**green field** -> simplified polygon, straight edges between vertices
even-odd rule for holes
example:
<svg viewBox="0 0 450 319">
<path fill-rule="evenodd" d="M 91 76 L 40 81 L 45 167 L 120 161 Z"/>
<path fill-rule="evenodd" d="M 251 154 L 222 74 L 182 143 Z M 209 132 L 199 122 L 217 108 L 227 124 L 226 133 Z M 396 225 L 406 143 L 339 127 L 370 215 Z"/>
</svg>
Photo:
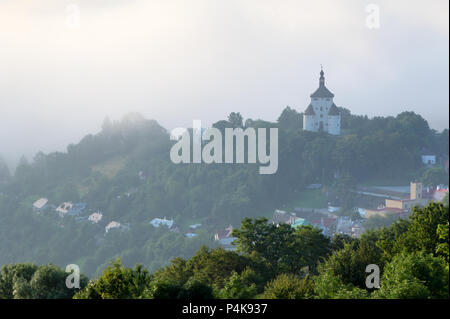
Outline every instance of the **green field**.
<svg viewBox="0 0 450 319">
<path fill-rule="evenodd" d="M 296 207 L 311 208 L 323 208 L 327 207 L 327 201 L 325 193 L 321 190 L 304 189 L 299 192 L 297 197 L 292 200 L 291 202 L 286 205 L 286 209 L 292 210 Z"/>
<path fill-rule="evenodd" d="M 124 167 L 127 159 L 125 156 L 118 156 L 100 164 L 96 165 L 92 167 L 92 171 L 101 173 L 102 174 L 109 178 L 111 178 L 115 177 L 120 170 Z"/>
</svg>

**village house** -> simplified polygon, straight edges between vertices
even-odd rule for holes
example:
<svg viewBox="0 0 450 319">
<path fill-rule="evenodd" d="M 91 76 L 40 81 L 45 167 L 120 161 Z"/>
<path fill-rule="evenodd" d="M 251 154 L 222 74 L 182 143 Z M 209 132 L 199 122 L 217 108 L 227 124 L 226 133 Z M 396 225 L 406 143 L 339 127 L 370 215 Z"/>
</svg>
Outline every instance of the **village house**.
<svg viewBox="0 0 450 319">
<path fill-rule="evenodd" d="M 61 217 L 65 215 L 69 212 L 70 209 L 72 209 L 73 205 L 71 202 L 64 202 L 56 208 L 56 211 Z"/>
<path fill-rule="evenodd" d="M 167 226 L 170 230 L 174 225 L 174 221 L 173 219 L 169 220 L 164 216 L 164 218 L 163 219 L 159 218 L 154 218 L 154 219 L 150 221 L 150 224 L 154 226 L 156 228 L 161 227 L 159 226 L 163 225 Z"/>
<path fill-rule="evenodd" d="M 119 222 L 111 221 L 105 228 L 105 232 L 107 233 L 112 229 L 117 229 L 121 227 L 121 224 Z"/>
<path fill-rule="evenodd" d="M 232 244 L 234 240 L 238 239 L 232 236 L 233 227 L 230 225 L 229 227 L 224 230 L 216 232 L 215 237 L 214 235 L 214 240 L 219 242 L 219 243 L 224 249 L 232 251 L 236 250 L 236 247 Z"/>
<path fill-rule="evenodd" d="M 291 224 L 292 229 L 293 228 L 296 228 L 302 226 L 313 226 L 312 224 L 305 219 L 303 218 L 297 218 L 293 224 Z"/>
<path fill-rule="evenodd" d="M 427 187 L 423 192 L 423 197 L 424 199 L 428 199 L 429 201 L 442 202 L 445 196 L 449 193 L 449 189 L 443 186 L 443 185 L 439 185 L 435 188 L 431 188 Z"/>
<path fill-rule="evenodd" d="M 111 230 L 116 229 L 124 231 L 125 230 L 129 230 L 130 226 L 128 225 L 123 225 L 120 223 L 115 221 L 111 221 L 110 224 L 109 222 L 105 228 L 105 233 L 107 233 Z"/>
<path fill-rule="evenodd" d="M 100 222 L 103 216 L 103 214 L 99 212 L 98 212 L 91 214 L 88 218 L 88 220 L 94 224 L 96 224 Z"/>
<path fill-rule="evenodd" d="M 272 217 L 272 223 L 276 225 L 283 224 L 293 225 L 299 218 L 296 215 L 296 213 L 292 213 L 280 210 L 275 210 L 275 211 Z"/>
<path fill-rule="evenodd" d="M 64 202 L 59 206 L 55 209 L 58 214 L 59 212 L 60 217 L 62 217 L 66 215 L 67 214 L 71 216 L 78 216 L 83 212 L 87 205 L 86 203 L 77 203 L 73 204 L 72 202 Z"/>
<path fill-rule="evenodd" d="M 361 221 L 356 220 L 352 220 L 349 216 L 342 216 L 338 217 L 335 224 L 335 229 L 336 227 L 335 233 L 340 234 L 344 234 L 353 237 L 359 238 L 361 235 L 365 230 L 363 226 L 362 225 Z"/>
<path fill-rule="evenodd" d="M 48 199 L 46 198 L 40 198 L 40 199 L 34 202 L 33 205 L 33 209 L 34 211 L 39 213 L 40 212 L 47 207 L 48 201 Z"/>
<path fill-rule="evenodd" d="M 275 210 L 275 211 L 270 222 L 271 223 L 278 226 L 278 225 L 283 224 L 290 225 L 293 229 L 301 226 L 309 226 L 316 227 L 322 230 L 323 235 L 332 235 L 332 228 L 335 222 L 336 218 L 334 217 L 327 217 L 323 216 L 317 217 L 319 210 L 315 211 L 310 209 L 304 210 L 298 210 L 303 212 L 308 211 L 309 217 L 304 218 L 298 217 L 296 213 L 293 213 L 280 210 Z"/>
<path fill-rule="evenodd" d="M 354 222 L 351 229 L 351 236 L 354 237 L 359 238 L 364 231 L 364 227 L 361 224 L 361 223 Z"/>
<path fill-rule="evenodd" d="M 332 234 L 332 230 L 336 222 L 336 218 L 332 217 L 322 217 L 319 219 L 312 219 L 310 222 L 312 225 L 321 229 L 323 234 L 327 236 L 331 236 Z"/>
<path fill-rule="evenodd" d="M 434 155 L 422 155 L 421 158 L 422 162 L 425 166 L 430 167 L 436 164 L 436 156 Z"/>
<path fill-rule="evenodd" d="M 409 198 L 401 199 L 385 199 L 385 205 L 380 206 L 376 209 L 365 209 L 365 217 L 369 218 L 376 215 L 385 216 L 394 214 L 398 214 L 400 218 L 401 217 L 406 217 L 412 210 L 416 206 L 422 207 L 426 205 L 431 201 L 442 201 L 445 195 L 448 191 L 447 189 L 440 187 L 433 189 L 428 188 L 424 189 L 421 183 L 415 182 L 410 182 L 410 194 Z"/>
</svg>

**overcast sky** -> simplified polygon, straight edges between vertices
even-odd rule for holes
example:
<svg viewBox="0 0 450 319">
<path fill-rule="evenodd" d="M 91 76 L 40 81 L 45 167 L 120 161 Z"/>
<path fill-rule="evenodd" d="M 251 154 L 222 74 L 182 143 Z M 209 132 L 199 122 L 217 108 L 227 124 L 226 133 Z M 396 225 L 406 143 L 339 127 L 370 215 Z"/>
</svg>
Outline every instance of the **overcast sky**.
<svg viewBox="0 0 450 319">
<path fill-rule="evenodd" d="M 0 154 L 12 163 L 24 153 L 29 157 L 38 151 L 64 150 L 67 144 L 79 141 L 85 134 L 98 132 L 105 116 L 115 120 L 130 112 L 139 112 L 168 128 L 190 126 L 195 118 L 207 125 L 224 118 L 232 111 L 239 111 L 247 118 L 275 121 L 286 104 L 301 112 L 308 106 L 310 94 L 317 88 L 321 63 L 324 67 L 327 87 L 334 93 L 336 104 L 350 109 L 354 114 L 391 116 L 408 109 L 419 113 L 437 130 L 448 128 L 449 102 L 448 80 L 449 34 L 448 0 L 414 1 L 315 0 L 311 1 L 289 0 L 0 0 Z M 378 4 L 380 11 L 380 28 L 368 28 L 366 6 L 370 3 Z"/>
</svg>

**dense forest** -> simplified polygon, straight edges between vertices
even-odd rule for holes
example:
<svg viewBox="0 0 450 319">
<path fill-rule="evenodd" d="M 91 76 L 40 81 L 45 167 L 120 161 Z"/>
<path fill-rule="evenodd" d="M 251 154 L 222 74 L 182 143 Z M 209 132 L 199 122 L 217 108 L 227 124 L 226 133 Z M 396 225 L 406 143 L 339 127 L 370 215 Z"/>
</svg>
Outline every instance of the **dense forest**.
<svg viewBox="0 0 450 319">
<path fill-rule="evenodd" d="M 82 275 L 79 289 L 66 289 L 64 277 L 68 274 L 57 266 L 51 265 L 38 266 L 29 263 L 3 266 L 0 273 L 0 298 L 65 298 L 88 299 L 132 298 L 171 299 L 210 299 L 214 298 L 235 299 L 261 298 L 266 299 L 308 299 L 355 298 L 360 299 L 449 298 L 449 240 L 448 205 L 432 203 L 422 209 L 415 208 L 409 220 L 402 219 L 388 227 L 364 233 L 360 239 L 350 237 L 346 235 L 336 235 L 331 239 L 323 235 L 318 229 L 306 226 L 295 229 L 287 225 L 276 226 L 268 223 L 265 218 L 244 218 L 240 227 L 234 231 L 238 248 L 237 252 L 202 247 L 190 259 L 174 258 L 169 265 L 151 273 L 141 265 L 130 268 L 124 267 L 119 259 L 111 263 L 98 278 L 90 281 Z M 378 266 L 380 280 L 378 286 L 367 288 L 367 265 Z"/>
<path fill-rule="evenodd" d="M 239 226 L 244 218 L 256 218 L 269 215 L 273 210 L 299 196 L 308 184 L 319 183 L 336 191 L 342 206 L 353 206 L 348 191 L 357 184 L 372 181 L 423 180 L 428 184 L 448 183 L 448 175 L 442 168 L 424 169 L 420 156 L 424 152 L 431 152 L 440 158 L 449 156 L 449 131 L 435 132 L 421 116 L 412 112 L 404 112 L 394 117 L 369 117 L 352 115 L 347 109 L 341 109 L 343 135 L 339 136 L 308 132 L 301 129 L 301 114 L 288 106 L 274 123 L 261 120 L 244 119 L 239 113 L 231 113 L 228 119 L 213 124 L 222 131 L 227 127 L 279 127 L 279 168 L 275 175 L 260 175 L 256 164 L 226 165 L 172 164 L 169 155 L 171 142 L 168 131 L 153 120 L 148 120 L 137 114 L 131 114 L 116 122 L 105 119 L 99 134 L 85 136 L 78 144 L 69 145 L 66 152 L 38 153 L 31 161 L 23 158 L 12 173 L 0 159 L 0 264 L 33 263 L 39 265 L 51 263 L 55 265 L 43 270 L 58 273 L 58 267 L 76 263 L 89 278 L 100 276 L 109 263 L 118 257 L 126 268 L 141 263 L 151 273 L 162 274 L 171 270 L 201 267 L 191 264 L 209 258 L 220 260 L 225 257 L 230 266 L 218 281 L 210 279 L 208 288 L 234 291 L 234 285 L 254 277 L 255 288 L 247 293 L 253 296 L 260 294 L 269 280 L 275 289 L 279 282 L 291 280 L 294 275 L 307 291 L 311 281 L 301 276 L 303 270 L 287 261 L 276 265 L 265 257 L 251 259 L 260 252 L 245 246 L 244 236 L 239 241 L 243 254 L 201 248 L 204 244 L 212 249 L 217 248 L 213 238 L 215 232 L 230 225 Z M 333 273 L 324 266 L 316 266 L 317 256 L 326 257 L 340 245 L 345 245 L 325 264 L 341 262 L 333 258 L 351 258 L 365 246 L 374 244 L 371 233 L 356 241 L 330 242 L 309 229 L 285 235 L 299 245 L 293 251 L 301 251 L 302 233 L 318 241 L 318 252 L 310 252 L 301 266 L 311 266 L 310 275 L 320 272 L 322 277 Z M 61 218 L 49 209 L 39 214 L 32 210 L 32 204 L 43 196 L 56 206 L 66 201 L 87 203 L 85 215 L 100 210 L 104 216 L 101 223 L 94 224 L 68 216 Z M 172 233 L 163 227 L 157 228 L 148 223 L 155 217 L 172 218 L 182 231 Z M 380 257 L 386 271 L 395 271 L 390 263 L 415 262 L 417 257 L 395 258 L 390 250 Z M 29 265 L 22 267 L 24 282 L 32 285 L 34 274 L 42 268 Z M 376 236 L 395 236 L 409 228 L 402 223 L 387 230 L 379 231 Z M 129 226 L 128 231 L 104 231 L 104 226 L 112 220 Z M 344 285 L 361 286 L 361 277 L 354 278 L 348 273 L 340 279 Z M 196 285 L 198 277 L 187 278 L 183 270 L 178 286 Z M 137 270 L 126 269 L 114 264 L 101 275 L 119 270 L 135 277 Z M 189 224 L 202 223 L 195 238 L 185 237 Z M 420 255 L 424 263 L 430 261 L 440 267 L 436 256 Z M 240 232 L 247 227 L 264 227 L 244 219 Z M 139 274 L 146 283 L 148 274 L 140 267 Z M 81 292 L 79 296 L 95 294 L 93 290 Z M 145 286 L 145 294 L 153 295 L 152 288 Z M 294 256 L 288 255 L 278 258 L 291 260 Z M 322 284 L 315 279 L 315 290 Z M 0 279 L 9 281 L 7 274 Z M 436 253 L 428 248 L 427 253 Z"/>
</svg>

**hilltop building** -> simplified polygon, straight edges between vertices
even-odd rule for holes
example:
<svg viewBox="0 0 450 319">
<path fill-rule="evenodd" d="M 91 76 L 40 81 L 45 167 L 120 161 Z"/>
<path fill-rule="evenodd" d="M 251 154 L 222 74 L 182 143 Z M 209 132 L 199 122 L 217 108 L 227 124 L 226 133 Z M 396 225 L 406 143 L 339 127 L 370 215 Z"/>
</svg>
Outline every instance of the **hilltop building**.
<svg viewBox="0 0 450 319">
<path fill-rule="evenodd" d="M 324 71 L 322 69 L 320 73 L 319 87 L 311 96 L 311 102 L 303 114 L 303 130 L 315 132 L 325 132 L 334 135 L 340 135 L 341 131 L 341 117 L 338 108 L 333 102 L 334 94 L 326 88 L 325 83 Z"/>
</svg>

